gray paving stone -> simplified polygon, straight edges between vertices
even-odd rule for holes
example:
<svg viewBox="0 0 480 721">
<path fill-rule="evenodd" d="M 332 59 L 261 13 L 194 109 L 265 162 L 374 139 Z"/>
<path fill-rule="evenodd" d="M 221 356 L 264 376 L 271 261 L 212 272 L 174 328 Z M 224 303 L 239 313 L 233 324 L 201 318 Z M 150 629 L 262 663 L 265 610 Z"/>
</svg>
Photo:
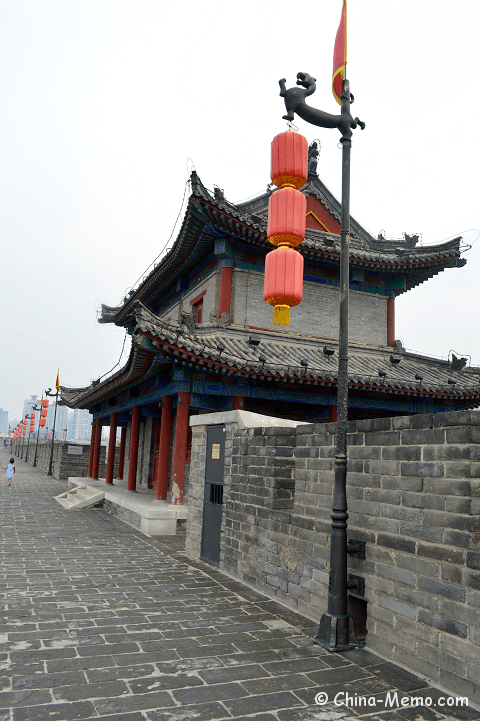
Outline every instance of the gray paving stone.
<svg viewBox="0 0 480 721">
<path fill-rule="evenodd" d="M 177 674 L 164 674 L 157 676 L 140 679 L 129 680 L 128 685 L 134 694 L 163 690 L 173 690 L 201 686 L 205 683 L 201 679 L 191 674 L 181 673 Z"/>
<path fill-rule="evenodd" d="M 191 721 L 213 721 L 217 719 L 231 718 L 223 705 L 214 702 L 214 703 L 187 705 L 180 708 L 176 708 L 172 710 L 161 710 L 147 711 L 146 714 L 147 721 Z"/>
<path fill-rule="evenodd" d="M 27 676 L 16 676 L 12 678 L 12 689 L 29 689 L 52 688 L 69 684 L 86 684 L 86 680 L 85 675 L 81 672 L 72 672 L 70 673 L 55 673 L 47 674 L 39 673 Z"/>
<path fill-rule="evenodd" d="M 295 661 L 293 665 L 291 660 L 285 661 L 279 661 L 263 663 L 262 666 L 269 674 L 275 675 L 282 675 L 294 671 L 297 673 L 304 673 L 329 668 L 320 657 L 307 657 L 294 660 Z"/>
<path fill-rule="evenodd" d="M 361 679 L 372 675 L 369 668 L 365 669 L 351 665 L 332 669 L 322 669 L 318 671 L 308 672 L 308 677 L 320 687 L 327 685 Z"/>
<path fill-rule="evenodd" d="M 343 709 L 332 704 L 320 707 L 318 706 L 310 706 L 297 709 L 293 709 L 278 711 L 277 716 L 278 721 L 322 721 L 323 719 L 326 721 L 340 721 L 341 719 L 354 718 L 354 714 L 347 709 Z"/>
<path fill-rule="evenodd" d="M 119 714 L 115 714 L 115 716 L 110 715 L 106 716 L 99 716 L 89 717 L 95 719 L 95 721 L 145 721 L 145 716 L 140 712 L 135 712 L 133 713 Z M 90 719 L 86 719 L 83 721 L 90 721 Z"/>
<path fill-rule="evenodd" d="M 252 696 L 236 699 L 224 701 L 224 704 L 234 717 L 267 711 L 296 707 L 300 706 L 298 697 L 292 693 L 284 691 L 279 693 Z"/>
<path fill-rule="evenodd" d="M 198 671 L 199 675 L 208 684 L 222 683 L 229 681 L 242 681 L 248 679 L 256 679 L 270 675 L 268 670 L 258 664 L 250 664 L 246 665 L 232 666 Z"/>
<path fill-rule="evenodd" d="M 95 711 L 92 702 L 78 702 L 80 703 L 62 704 L 55 704 L 31 706 L 13 710 L 13 721 L 81 721 L 94 715 Z"/>
<path fill-rule="evenodd" d="M 52 673 L 66 671 L 85 670 L 93 668 L 115 667 L 115 661 L 113 656 L 95 656 L 93 657 L 84 657 L 86 658 L 77 657 L 69 659 L 46 661 L 47 672 Z"/>
<path fill-rule="evenodd" d="M 95 669 L 89 669 L 85 671 L 86 676 L 89 684 L 120 679 L 133 679 L 139 677 L 145 678 L 150 677 L 154 674 L 158 674 L 158 672 L 153 664 L 147 664 L 145 665 L 119 667 L 115 666 L 114 667 Z"/>
<path fill-rule="evenodd" d="M 165 691 L 155 693 L 139 694 L 130 697 L 107 698 L 93 701 L 99 715 L 104 715 L 122 713 L 133 710 L 154 709 L 161 709 L 175 706 L 177 705 L 170 694 Z"/>
<path fill-rule="evenodd" d="M 9 495 L 0 484 L 0 603 L 2 643 L 0 656 L 0 721 L 88 721 L 227 721 L 311 721 L 368 717 L 368 721 L 420 721 L 406 709 L 378 710 L 370 715 L 340 707 L 314 705 L 319 688 L 383 695 L 391 688 L 427 690 L 422 681 L 363 649 L 342 654 L 329 654 L 311 641 L 318 627 L 311 621 L 245 587 L 202 562 L 186 559 L 183 538 L 148 539 L 98 508 L 71 514 L 52 501 L 66 486 L 24 464 Z M 450 720 L 454 717 L 423 708 L 425 721 Z M 472 721 L 480 716 L 470 708 L 460 717 Z M 0 447 L 0 459 L 5 466 L 5 454 Z M 290 627 L 277 627 L 284 620 Z"/>
<path fill-rule="evenodd" d="M 38 704 L 45 704 L 50 702 L 53 698 L 49 690 L 14 690 L 12 691 L 0 693 L 0 709 L 10 708 L 27 705 Z"/>
<path fill-rule="evenodd" d="M 129 690 L 125 682 L 121 681 L 112 681 L 108 682 L 68 686 L 63 686 L 53 689 L 53 695 L 56 702 L 62 701 L 66 702 L 108 697 L 121 696 L 129 694 Z"/>
</svg>

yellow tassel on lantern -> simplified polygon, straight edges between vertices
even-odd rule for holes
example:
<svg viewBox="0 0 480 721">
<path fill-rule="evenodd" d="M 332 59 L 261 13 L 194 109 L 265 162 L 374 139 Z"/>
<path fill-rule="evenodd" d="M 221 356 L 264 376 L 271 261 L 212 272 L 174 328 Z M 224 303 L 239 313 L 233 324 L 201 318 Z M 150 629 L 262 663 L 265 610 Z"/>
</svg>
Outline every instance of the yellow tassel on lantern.
<svg viewBox="0 0 480 721">
<path fill-rule="evenodd" d="M 290 306 L 281 304 L 283 305 L 276 305 L 274 313 L 274 325 L 282 326 L 286 326 L 290 325 Z"/>
</svg>

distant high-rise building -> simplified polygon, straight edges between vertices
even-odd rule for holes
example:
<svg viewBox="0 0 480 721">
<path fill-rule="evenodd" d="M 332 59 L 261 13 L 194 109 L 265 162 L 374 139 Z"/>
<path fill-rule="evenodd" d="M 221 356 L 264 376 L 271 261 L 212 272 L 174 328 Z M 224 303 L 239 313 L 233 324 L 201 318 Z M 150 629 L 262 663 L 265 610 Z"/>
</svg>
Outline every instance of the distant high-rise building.
<svg viewBox="0 0 480 721">
<path fill-rule="evenodd" d="M 75 434 L 74 436 L 75 440 L 89 440 L 91 436 L 92 415 L 90 413 L 87 409 L 75 409 L 74 414 L 74 419 L 73 423 L 75 428 Z"/>
<path fill-rule="evenodd" d="M 36 405 L 40 406 L 40 402 L 37 395 L 32 395 L 30 398 L 25 400 L 23 406 L 23 411 L 22 418 L 25 418 L 26 414 L 30 415 L 33 411 L 33 409 Z M 35 411 L 35 436 L 37 431 L 39 423 L 40 411 Z M 30 423 L 27 423 L 27 434 L 29 433 Z"/>
<path fill-rule="evenodd" d="M 75 413 L 72 409 L 68 409 L 67 431 L 66 436 L 66 440 L 71 441 L 75 439 L 75 423 L 74 419 Z"/>
<path fill-rule="evenodd" d="M 8 433 L 8 411 L 6 410 L 0 409 L 0 433 Z"/>
<path fill-rule="evenodd" d="M 55 420 L 55 440 L 62 440 L 62 435 L 66 428 L 68 433 L 68 408 L 63 405 L 58 405 L 57 411 L 55 419 L 55 401 L 50 401 L 46 418 L 47 438 L 50 438 L 50 434 L 53 430 L 54 420 Z M 40 434 L 40 438 L 42 438 L 42 431 Z"/>
</svg>

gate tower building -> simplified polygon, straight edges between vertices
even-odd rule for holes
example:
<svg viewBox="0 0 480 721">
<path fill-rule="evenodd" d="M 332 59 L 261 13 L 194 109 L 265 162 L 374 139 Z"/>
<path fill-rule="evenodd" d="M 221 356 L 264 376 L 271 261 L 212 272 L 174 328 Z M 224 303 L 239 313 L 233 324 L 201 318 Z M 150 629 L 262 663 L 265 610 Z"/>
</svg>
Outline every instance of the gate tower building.
<svg viewBox="0 0 480 721">
<path fill-rule="evenodd" d="M 180 230 L 172 248 L 118 307 L 102 306 L 100 322 L 124 327 L 133 340 L 128 361 L 117 373 L 83 388 L 61 387 L 62 401 L 72 408 L 89 410 L 93 417 L 92 449 L 103 425 L 122 428 L 120 451 L 123 455 L 130 491 L 139 483 L 157 488 L 157 498 L 165 498 L 168 486 L 175 502 L 182 502 L 190 461 L 190 415 L 236 409 L 307 422 L 336 421 L 339 280 L 340 204 L 317 175 L 315 162 L 311 162 L 308 180 L 302 189 L 307 199 L 307 228 L 305 240 L 299 248 L 305 263 L 303 301 L 291 311 L 291 326 L 280 329 L 273 325 L 273 309 L 263 301 L 264 261 L 271 247 L 266 235 L 269 192 L 237 205 L 228 201 L 217 187 L 213 195 L 204 187 L 195 171 L 191 176 L 191 193 Z M 351 221 L 350 261 L 349 418 L 354 419 L 471 409 L 480 405 L 480 369 L 469 366 L 464 358 L 437 359 L 407 351 L 395 337 L 395 299 L 445 270 L 462 268 L 461 237 L 437 245 L 421 246 L 416 235 L 394 240 L 371 236 L 353 217 Z"/>
</svg>

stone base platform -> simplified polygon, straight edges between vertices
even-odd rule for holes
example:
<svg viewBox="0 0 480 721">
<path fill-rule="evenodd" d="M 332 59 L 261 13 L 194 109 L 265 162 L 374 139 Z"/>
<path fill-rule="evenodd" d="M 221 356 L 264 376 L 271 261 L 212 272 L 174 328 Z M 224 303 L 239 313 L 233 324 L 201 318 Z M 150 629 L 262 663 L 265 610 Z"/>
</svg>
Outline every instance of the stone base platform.
<svg viewBox="0 0 480 721">
<path fill-rule="evenodd" d="M 184 528 L 187 516 L 187 506 L 173 505 L 166 501 L 155 501 L 155 490 L 138 487 L 136 492 L 127 492 L 127 481 L 115 480 L 113 485 L 105 483 L 105 479 L 94 480 L 89 478 L 68 477 L 68 486 L 72 488 L 83 486 L 104 493 L 104 499 L 103 506 L 105 510 L 131 526 L 137 529 L 147 536 L 175 535 L 179 530 Z"/>
</svg>

